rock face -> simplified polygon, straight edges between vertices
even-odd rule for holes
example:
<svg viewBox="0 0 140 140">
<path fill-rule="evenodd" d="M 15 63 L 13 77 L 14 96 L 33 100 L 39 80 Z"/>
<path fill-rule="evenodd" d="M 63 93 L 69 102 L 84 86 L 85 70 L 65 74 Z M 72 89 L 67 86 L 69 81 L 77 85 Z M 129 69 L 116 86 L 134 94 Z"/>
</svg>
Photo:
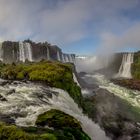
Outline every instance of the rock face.
<svg viewBox="0 0 140 140">
<path fill-rule="evenodd" d="M 39 61 L 43 59 L 46 60 L 54 60 L 64 62 L 69 62 L 74 63 L 75 59 L 75 55 L 73 54 L 64 54 L 60 48 L 55 45 L 52 45 L 47 42 L 41 43 L 36 43 L 29 40 L 27 40 L 23 42 L 19 42 L 5 41 L 1 43 L 0 44 L 0 60 L 4 62 L 5 63 L 21 62 L 25 62 L 27 60 L 32 62 L 33 61 Z"/>
</svg>

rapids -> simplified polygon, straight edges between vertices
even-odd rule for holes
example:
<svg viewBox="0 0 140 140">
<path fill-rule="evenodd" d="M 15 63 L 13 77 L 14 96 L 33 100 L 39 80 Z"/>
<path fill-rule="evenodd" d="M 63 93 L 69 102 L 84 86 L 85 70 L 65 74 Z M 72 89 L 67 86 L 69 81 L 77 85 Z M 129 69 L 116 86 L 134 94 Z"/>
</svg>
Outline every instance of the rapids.
<svg viewBox="0 0 140 140">
<path fill-rule="evenodd" d="M 9 116 L 13 119 L 15 120 L 16 125 L 21 126 L 34 126 L 38 115 L 51 109 L 57 109 L 62 111 L 74 117 L 81 122 L 81 125 L 84 131 L 94 140 L 108 140 L 110 139 L 106 136 L 104 131 L 100 128 L 98 124 L 95 123 L 85 115 L 82 112 L 82 111 L 66 91 L 60 89 L 47 87 L 45 86 L 35 84 L 28 82 L 26 83 L 14 81 L 15 82 L 5 84 L 4 86 L 0 86 L 0 95 L 5 99 L 4 101 L 0 101 L 0 114 Z M 5 81 L 1 80 L 1 84 Z"/>
<path fill-rule="evenodd" d="M 132 106 L 135 106 L 140 108 L 140 91 L 128 89 L 115 84 L 106 79 L 105 76 L 100 74 L 93 75 L 88 74 L 85 76 L 91 78 L 91 77 L 97 81 L 99 85 L 100 88 L 106 89 L 110 92 L 121 98 L 126 100 L 130 103 L 131 103 Z"/>
</svg>

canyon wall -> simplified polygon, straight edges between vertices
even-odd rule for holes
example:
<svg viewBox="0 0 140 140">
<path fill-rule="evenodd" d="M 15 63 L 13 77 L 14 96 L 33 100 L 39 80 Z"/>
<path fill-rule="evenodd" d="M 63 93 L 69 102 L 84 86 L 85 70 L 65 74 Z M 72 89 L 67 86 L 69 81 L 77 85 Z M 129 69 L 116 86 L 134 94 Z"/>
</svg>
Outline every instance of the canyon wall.
<svg viewBox="0 0 140 140">
<path fill-rule="evenodd" d="M 60 61 L 66 63 L 64 62 L 69 62 L 74 63 L 75 59 L 75 55 L 73 54 L 67 54 L 63 53 L 61 49 L 58 46 L 49 44 L 48 42 L 40 43 L 36 43 L 29 40 L 24 40 L 26 41 L 20 42 L 5 41 L 1 43 L 0 44 L 0 60 L 5 63 L 21 62 L 25 62 L 27 60 L 32 62 L 36 61 L 45 60 L 49 60 Z"/>
</svg>

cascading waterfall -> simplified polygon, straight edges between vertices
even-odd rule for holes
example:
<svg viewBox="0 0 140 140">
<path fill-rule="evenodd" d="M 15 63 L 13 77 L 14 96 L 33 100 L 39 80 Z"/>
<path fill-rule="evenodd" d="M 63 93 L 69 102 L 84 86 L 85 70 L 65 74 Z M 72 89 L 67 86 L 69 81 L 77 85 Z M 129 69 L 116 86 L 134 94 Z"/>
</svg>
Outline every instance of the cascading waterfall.
<svg viewBox="0 0 140 140">
<path fill-rule="evenodd" d="M 65 62 L 65 58 L 63 52 L 62 54 L 62 62 L 66 63 Z"/>
<path fill-rule="evenodd" d="M 131 71 L 131 65 L 133 62 L 134 53 L 126 53 L 122 55 L 124 56 L 123 57 L 121 65 L 119 71 L 117 75 L 118 77 L 131 78 L 132 78 Z"/>
<path fill-rule="evenodd" d="M 30 61 L 33 61 L 32 56 L 32 51 L 30 43 L 27 43 L 19 42 L 19 60 L 23 62 L 25 62 L 26 59 Z"/>
<path fill-rule="evenodd" d="M 57 60 L 60 61 L 61 61 L 60 54 L 60 53 L 57 49 Z"/>
<path fill-rule="evenodd" d="M 73 55 L 69 54 L 69 60 L 72 64 L 73 61 L 72 56 Z"/>
<path fill-rule="evenodd" d="M 65 56 L 66 62 L 69 62 L 69 59 L 67 53 Z"/>
<path fill-rule="evenodd" d="M 2 43 L 0 41 L 0 61 L 3 61 L 3 54 Z"/>
<path fill-rule="evenodd" d="M 25 54 L 27 59 L 32 62 L 33 61 L 32 56 L 32 51 L 31 44 L 29 43 L 25 43 Z"/>
<path fill-rule="evenodd" d="M 25 55 L 24 46 L 23 42 L 19 42 L 19 60 L 23 62 L 25 62 Z"/>
<path fill-rule="evenodd" d="M 50 54 L 48 46 L 47 49 L 47 59 L 50 60 Z"/>
<path fill-rule="evenodd" d="M 109 140 L 108 136 L 107 138 L 104 131 L 96 124 L 90 119 L 82 113 L 82 111 L 66 91 L 60 89 L 47 87 L 40 86 L 32 83 L 27 83 L 17 82 L 19 83 L 2 86 L 0 86 L 0 92 L 1 96 L 7 100 L 5 101 L 1 101 L 0 104 L 0 114 L 7 115 L 14 119 L 16 124 L 19 126 L 34 126 L 35 124 L 36 119 L 38 115 L 47 111 L 51 109 L 57 109 L 62 111 L 74 117 L 81 122 L 81 125 L 83 129 L 92 139 L 93 140 Z M 13 91 L 14 89 L 14 92 L 10 92 Z"/>
</svg>

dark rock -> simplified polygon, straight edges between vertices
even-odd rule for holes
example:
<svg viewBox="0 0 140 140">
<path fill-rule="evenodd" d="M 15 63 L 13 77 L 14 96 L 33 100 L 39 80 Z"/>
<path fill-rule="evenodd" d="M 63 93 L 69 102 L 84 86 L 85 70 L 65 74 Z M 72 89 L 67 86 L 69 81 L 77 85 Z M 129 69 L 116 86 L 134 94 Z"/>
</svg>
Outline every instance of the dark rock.
<svg viewBox="0 0 140 140">
<path fill-rule="evenodd" d="M 136 135 L 138 136 L 134 136 L 131 140 L 140 140 L 140 135 Z"/>
<path fill-rule="evenodd" d="M 140 80 L 130 79 L 112 79 L 111 81 L 116 84 L 127 88 L 130 89 L 139 90 L 140 92 Z"/>
<path fill-rule="evenodd" d="M 6 101 L 8 100 L 1 95 L 0 96 L 0 101 Z"/>
<path fill-rule="evenodd" d="M 11 94 L 15 93 L 15 89 L 13 89 L 9 91 L 8 90 L 7 95 L 11 95 Z"/>
<path fill-rule="evenodd" d="M 10 124 L 15 124 L 15 120 L 10 117 L 11 116 L 0 114 L 0 121 Z"/>
</svg>

